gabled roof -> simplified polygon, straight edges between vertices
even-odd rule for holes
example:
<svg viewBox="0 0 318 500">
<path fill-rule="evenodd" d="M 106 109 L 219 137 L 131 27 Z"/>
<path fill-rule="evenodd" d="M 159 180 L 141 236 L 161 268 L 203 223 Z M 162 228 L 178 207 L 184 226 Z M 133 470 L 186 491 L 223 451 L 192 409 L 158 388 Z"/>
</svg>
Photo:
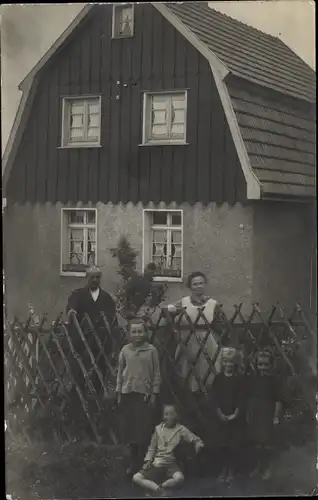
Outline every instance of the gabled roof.
<svg viewBox="0 0 318 500">
<path fill-rule="evenodd" d="M 190 1 L 179 3 L 174 2 L 165 4 L 173 14 L 197 36 L 199 40 L 209 48 L 227 67 L 232 74 L 299 99 L 315 102 L 316 90 L 316 76 L 314 71 L 299 57 L 278 38 L 267 34 L 223 14 L 209 7 L 207 2 Z"/>
<path fill-rule="evenodd" d="M 209 60 L 223 106 L 247 183 L 248 198 L 255 199 L 259 190 L 259 198 L 290 199 L 308 199 L 316 196 L 315 179 L 315 99 L 316 81 L 315 72 L 278 38 L 266 34 L 229 17 L 209 7 L 207 2 L 164 3 L 171 16 L 162 13 Z M 160 3 L 156 8 L 161 11 Z"/>
<path fill-rule="evenodd" d="M 152 4 L 209 62 L 247 183 L 247 194 L 249 199 L 257 199 L 272 195 L 280 195 L 290 197 L 315 197 L 314 179 L 315 171 L 314 162 L 315 118 L 304 111 L 299 111 L 299 106 L 291 106 L 287 111 L 277 104 L 277 96 L 287 96 L 307 105 L 315 100 L 315 72 L 278 39 L 259 31 L 210 8 L 208 2 L 154 3 Z M 33 100 L 40 71 L 51 58 L 69 39 L 81 22 L 96 5 L 90 4 L 85 6 L 74 20 L 18 87 L 24 92 L 3 158 L 3 189 L 5 190 L 11 167 L 16 154 Z M 259 100 L 265 87 L 276 95 L 276 99 Z M 245 91 L 245 82 L 254 84 L 254 92 Z M 239 92 L 236 85 L 232 86 L 233 76 L 240 79 Z"/>
</svg>

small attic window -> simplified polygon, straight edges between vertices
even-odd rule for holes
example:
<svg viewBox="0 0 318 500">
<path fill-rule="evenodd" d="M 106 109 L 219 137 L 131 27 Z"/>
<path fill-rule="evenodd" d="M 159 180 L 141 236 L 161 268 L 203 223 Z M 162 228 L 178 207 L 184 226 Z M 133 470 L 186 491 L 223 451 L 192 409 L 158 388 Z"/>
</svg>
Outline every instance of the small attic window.
<svg viewBox="0 0 318 500">
<path fill-rule="evenodd" d="M 112 37 L 115 38 L 120 38 L 129 37 L 134 35 L 134 5 L 131 3 L 127 3 L 123 4 L 113 4 L 113 27 L 112 32 L 113 30 Z"/>
</svg>

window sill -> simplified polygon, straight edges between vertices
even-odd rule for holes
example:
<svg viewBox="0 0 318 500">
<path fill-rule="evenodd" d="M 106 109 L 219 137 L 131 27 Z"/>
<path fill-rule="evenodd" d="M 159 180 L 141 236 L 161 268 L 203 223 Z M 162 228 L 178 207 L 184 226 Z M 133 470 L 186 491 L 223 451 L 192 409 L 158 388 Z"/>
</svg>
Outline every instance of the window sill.
<svg viewBox="0 0 318 500">
<path fill-rule="evenodd" d="M 190 144 L 186 142 L 182 142 L 164 141 L 157 141 L 155 142 L 150 142 L 139 144 L 139 147 L 144 147 L 149 146 L 153 147 L 154 146 L 187 146 Z"/>
<path fill-rule="evenodd" d="M 62 150 L 65 149 L 81 149 L 85 148 L 88 149 L 95 148 L 99 148 L 103 147 L 99 144 L 76 144 L 72 145 L 59 146 L 56 148 Z"/>
<path fill-rule="evenodd" d="M 183 282 L 183 278 L 181 277 L 166 277 L 162 276 L 162 277 L 157 276 L 152 278 L 154 282 L 169 283 L 181 283 Z"/>
<path fill-rule="evenodd" d="M 135 36 L 135 34 L 131 34 L 133 35 L 113 35 L 111 38 L 111 40 L 121 39 L 130 38 L 134 38 Z"/>
<path fill-rule="evenodd" d="M 61 277 L 86 277 L 86 272 L 73 272 L 69 271 L 65 272 L 61 271 L 60 274 Z"/>
</svg>

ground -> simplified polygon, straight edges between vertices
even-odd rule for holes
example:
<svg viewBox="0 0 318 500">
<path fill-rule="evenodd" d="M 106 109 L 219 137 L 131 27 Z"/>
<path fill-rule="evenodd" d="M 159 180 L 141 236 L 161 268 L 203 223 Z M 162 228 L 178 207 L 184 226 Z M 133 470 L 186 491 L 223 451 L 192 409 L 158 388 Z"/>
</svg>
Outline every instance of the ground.
<svg viewBox="0 0 318 500">
<path fill-rule="evenodd" d="M 132 486 L 130 481 L 125 477 L 125 450 L 118 447 L 93 446 L 92 444 L 76 443 L 69 444 L 58 450 L 56 446 L 40 444 L 29 446 L 7 442 L 6 465 L 6 491 L 13 500 L 30 500 L 48 498 L 52 499 L 79 498 L 97 498 L 140 497 L 140 491 Z M 217 496 L 292 495 L 313 495 L 317 494 L 315 489 L 318 483 L 318 473 L 316 469 L 316 443 L 308 443 L 303 445 L 286 449 L 272 466 L 273 477 L 270 481 L 253 483 L 245 479 L 237 480 L 230 488 L 218 486 L 214 478 L 206 477 L 194 480 L 190 478 L 183 490 L 178 492 L 178 496 Z"/>
</svg>

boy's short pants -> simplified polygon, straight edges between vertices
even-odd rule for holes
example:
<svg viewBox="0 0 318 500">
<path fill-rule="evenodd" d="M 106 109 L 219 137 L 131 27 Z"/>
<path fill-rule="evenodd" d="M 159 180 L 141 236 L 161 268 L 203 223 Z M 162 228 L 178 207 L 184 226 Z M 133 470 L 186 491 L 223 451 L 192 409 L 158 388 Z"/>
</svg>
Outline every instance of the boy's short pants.
<svg viewBox="0 0 318 500">
<path fill-rule="evenodd" d="M 145 470 L 141 470 L 140 473 L 145 479 L 152 481 L 158 484 L 160 484 L 166 480 L 173 477 L 173 475 L 177 472 L 181 472 L 180 468 L 176 465 L 172 465 L 167 467 L 158 467 L 154 465 L 151 465 L 149 469 Z"/>
</svg>

